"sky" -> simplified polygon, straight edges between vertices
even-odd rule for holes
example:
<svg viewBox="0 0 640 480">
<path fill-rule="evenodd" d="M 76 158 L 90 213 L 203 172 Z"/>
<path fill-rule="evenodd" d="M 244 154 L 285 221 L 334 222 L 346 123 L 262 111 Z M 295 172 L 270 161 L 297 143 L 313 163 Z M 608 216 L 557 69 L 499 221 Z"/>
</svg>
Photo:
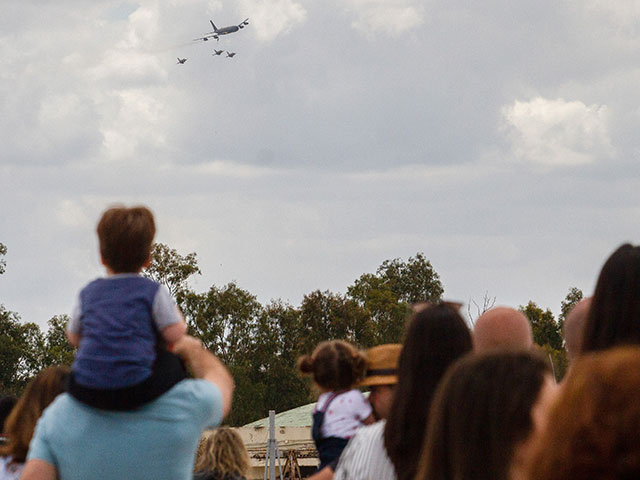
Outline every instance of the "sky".
<svg viewBox="0 0 640 480">
<path fill-rule="evenodd" d="M 424 254 L 441 277 L 446 299 L 481 303 L 485 295 L 514 308 L 531 300 L 557 313 L 571 286 L 591 294 L 603 262 L 620 243 L 640 241 L 640 0 L 487 0 L 479 3 L 456 0 L 102 0 L 7 0 L 0 7 L 0 242 L 7 246 L 6 273 L 0 276 L 0 303 L 26 321 L 44 326 L 52 316 L 70 312 L 80 287 L 101 274 L 95 227 L 102 212 L 112 204 L 148 205 L 157 217 L 157 239 L 184 255 L 195 251 L 202 274 L 190 284 L 198 293 L 233 281 L 265 303 L 277 298 L 298 307 L 304 295 L 318 289 L 342 294 L 362 273 L 373 273 L 384 260 Z M 192 41 L 210 31 L 209 19 L 219 27 L 239 23 L 249 17 L 249 25 L 241 31 L 209 42 Z M 237 53 L 233 58 L 212 55 L 214 47 Z"/>
</svg>

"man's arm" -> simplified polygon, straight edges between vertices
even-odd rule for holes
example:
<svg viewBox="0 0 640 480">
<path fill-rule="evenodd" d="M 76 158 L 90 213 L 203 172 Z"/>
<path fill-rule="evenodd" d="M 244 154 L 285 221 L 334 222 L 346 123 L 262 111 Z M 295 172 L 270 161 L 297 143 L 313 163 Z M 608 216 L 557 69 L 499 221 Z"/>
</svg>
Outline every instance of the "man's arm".
<svg viewBox="0 0 640 480">
<path fill-rule="evenodd" d="M 180 356 L 191 369 L 195 377 L 206 380 L 216 385 L 221 390 L 223 401 L 223 417 L 227 415 L 230 411 L 234 386 L 234 382 L 232 377 L 222 362 L 205 348 L 200 340 L 188 335 L 184 335 L 173 345 L 173 352 Z"/>
<path fill-rule="evenodd" d="M 43 460 L 35 458 L 27 461 L 21 476 L 20 477 L 21 480 L 57 480 L 57 475 L 56 470 L 54 466 Z"/>
</svg>

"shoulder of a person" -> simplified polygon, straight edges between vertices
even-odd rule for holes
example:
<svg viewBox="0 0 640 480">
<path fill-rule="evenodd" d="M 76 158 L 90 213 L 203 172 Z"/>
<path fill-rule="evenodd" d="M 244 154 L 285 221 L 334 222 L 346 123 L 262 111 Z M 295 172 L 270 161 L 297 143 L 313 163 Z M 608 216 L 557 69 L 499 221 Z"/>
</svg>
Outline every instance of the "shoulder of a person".
<svg viewBox="0 0 640 480">
<path fill-rule="evenodd" d="M 219 387 L 215 383 L 202 379 L 186 379 L 179 382 L 171 391 L 174 391 L 174 394 L 182 396 L 188 396 L 201 402 L 207 403 L 212 402 L 217 400 L 221 401 L 222 394 Z"/>
<path fill-rule="evenodd" d="M 381 420 L 369 425 L 365 425 L 359 428 L 353 438 L 354 439 L 358 438 L 358 441 L 367 441 L 371 439 L 382 435 L 386 424 L 386 420 Z"/>
</svg>

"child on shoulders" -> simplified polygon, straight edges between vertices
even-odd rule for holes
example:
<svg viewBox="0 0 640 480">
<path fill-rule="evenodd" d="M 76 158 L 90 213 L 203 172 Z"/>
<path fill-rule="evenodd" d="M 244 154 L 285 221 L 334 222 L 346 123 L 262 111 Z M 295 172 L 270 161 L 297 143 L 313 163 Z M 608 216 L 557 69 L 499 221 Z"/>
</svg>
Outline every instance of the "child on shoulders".
<svg viewBox="0 0 640 480">
<path fill-rule="evenodd" d="M 334 470 L 341 452 L 360 426 L 375 422 L 371 406 L 360 391 L 354 388 L 364 376 L 366 369 L 366 355 L 347 342 L 339 340 L 320 342 L 311 356 L 307 355 L 300 357 L 298 364 L 299 370 L 306 374 L 312 374 L 315 383 L 321 391 L 313 415 L 312 434 L 320 460 L 319 470 L 329 465 Z"/>
<path fill-rule="evenodd" d="M 141 270 L 149 266 L 155 229 L 153 214 L 145 207 L 115 207 L 107 210 L 102 216 L 97 228 L 102 262 L 108 275 L 93 281 L 83 288 L 66 330 L 70 343 L 78 348 L 68 386 L 69 393 L 80 401 L 94 407 L 111 410 L 128 410 L 136 408 L 157 398 L 187 375 L 179 358 L 168 351 L 171 344 L 186 334 L 186 322 L 166 287 L 140 275 Z"/>
</svg>

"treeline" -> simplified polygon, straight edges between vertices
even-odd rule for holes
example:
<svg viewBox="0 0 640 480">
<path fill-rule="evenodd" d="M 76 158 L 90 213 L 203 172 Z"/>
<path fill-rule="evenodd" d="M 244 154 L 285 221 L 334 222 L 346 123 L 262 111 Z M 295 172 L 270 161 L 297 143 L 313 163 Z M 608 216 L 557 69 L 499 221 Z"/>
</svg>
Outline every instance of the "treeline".
<svg viewBox="0 0 640 480">
<path fill-rule="evenodd" d="M 421 252 L 405 261 L 398 259 L 384 261 L 375 272 L 361 275 L 343 294 L 317 290 L 304 296 L 300 305 L 296 307 L 280 300 L 274 300 L 263 306 L 256 297 L 233 282 L 221 287 L 213 285 L 205 292 L 195 292 L 188 285 L 189 278 L 200 273 L 195 252 L 184 256 L 164 244 L 154 244 L 153 263 L 143 274 L 168 286 L 184 314 L 191 334 L 196 336 L 230 368 L 236 380 L 234 407 L 228 421 L 231 425 L 241 425 L 266 416 L 269 410 L 283 411 L 313 401 L 309 383 L 298 375 L 295 367 L 298 356 L 312 351 L 315 345 L 325 339 L 342 338 L 364 348 L 379 344 L 402 342 L 402 331 L 411 304 L 422 301 L 439 301 L 444 291 L 439 275 Z M 75 350 L 66 342 L 64 327 L 68 319 L 66 315 L 55 316 L 48 322 L 48 329 L 44 334 L 35 323 L 21 323 L 17 313 L 8 311 L 0 303 L 0 390 L 19 393 L 29 378 L 44 367 L 55 364 L 71 364 Z M 560 333 L 565 314 L 582 296 L 582 291 L 572 288 L 563 303 L 560 317 L 557 322 L 551 311 L 541 309 L 533 301 L 520 308 L 531 321 L 536 343 L 547 352 L 560 379 L 566 368 L 566 357 Z"/>
</svg>

